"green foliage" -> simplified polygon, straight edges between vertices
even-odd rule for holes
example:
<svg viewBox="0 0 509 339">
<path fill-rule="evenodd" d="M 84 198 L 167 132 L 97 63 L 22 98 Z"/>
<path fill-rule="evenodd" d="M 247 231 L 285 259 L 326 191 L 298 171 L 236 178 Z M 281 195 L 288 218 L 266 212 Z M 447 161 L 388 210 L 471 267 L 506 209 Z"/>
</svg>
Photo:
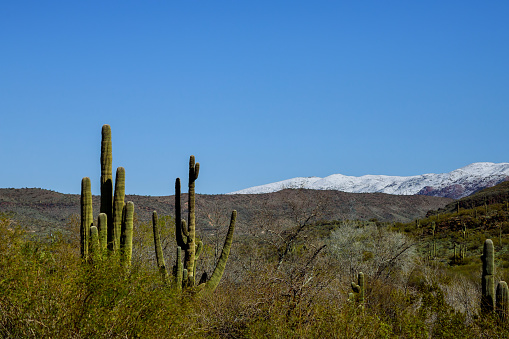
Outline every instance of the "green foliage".
<svg viewBox="0 0 509 339">
<path fill-rule="evenodd" d="M 75 243 L 66 238 L 57 238 L 50 242 L 46 241 L 26 240 L 27 234 L 18 229 L 11 230 L 0 224 L 0 303 L 2 310 L 0 314 L 0 338 L 65 338 L 164 337 L 175 337 L 190 330 L 182 319 L 189 311 L 189 307 L 166 289 L 154 289 L 153 282 L 156 278 L 151 267 L 135 266 L 128 273 L 119 265 L 114 265 L 105 261 L 94 261 L 92 265 L 82 263 Z"/>
<path fill-rule="evenodd" d="M 445 301 L 443 291 L 435 284 L 424 287 L 422 298 L 422 305 L 419 310 L 419 318 L 424 319 L 434 318 L 434 322 L 428 325 L 428 329 L 429 333 L 432 338 L 456 338 L 460 337 L 464 338 L 471 337 L 472 333 L 469 332 L 469 327 L 466 323 L 465 315 L 454 311 Z"/>
<path fill-rule="evenodd" d="M 343 278 L 351 278 L 331 261 L 331 256 L 324 252 L 311 268 L 303 246 L 300 253 L 292 254 L 291 266 L 282 266 L 278 271 L 272 262 L 256 255 L 258 245 L 249 248 L 248 241 L 236 244 L 243 249 L 242 258 L 233 257 L 229 263 L 240 274 L 223 276 L 221 285 L 205 299 L 188 298 L 188 292 L 177 293 L 160 282 L 159 273 L 148 260 L 134 260 L 129 271 L 117 260 L 92 261 L 87 264 L 81 262 L 77 239 L 58 235 L 43 241 L 33 239 L 17 228 L 6 217 L 0 221 L 0 338 L 46 337 L 63 338 L 165 338 L 185 337 L 210 338 L 416 338 L 453 338 L 506 337 L 509 333 L 506 325 L 491 317 L 468 318 L 466 313 L 456 311 L 450 303 L 448 288 L 462 280 L 450 275 L 446 266 L 428 267 L 426 263 L 418 266 L 421 271 L 405 284 L 398 280 L 376 280 L 365 286 L 365 310 L 361 311 L 356 305 L 346 300 Z M 154 235 L 150 227 L 138 227 L 139 239 Z M 133 253 L 140 253 L 146 245 L 141 241 L 133 243 Z M 246 263 L 252 258 L 254 262 L 245 272 Z M 440 278 L 433 278 L 433 272 L 442 271 Z M 477 269 L 475 279 L 479 281 Z"/>
</svg>

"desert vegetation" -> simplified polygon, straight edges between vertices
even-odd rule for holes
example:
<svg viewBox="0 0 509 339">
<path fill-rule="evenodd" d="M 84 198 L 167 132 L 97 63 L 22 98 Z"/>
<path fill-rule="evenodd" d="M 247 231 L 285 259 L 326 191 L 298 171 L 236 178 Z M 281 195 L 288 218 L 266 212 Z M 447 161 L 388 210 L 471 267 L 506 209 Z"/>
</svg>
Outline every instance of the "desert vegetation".
<svg viewBox="0 0 509 339">
<path fill-rule="evenodd" d="M 268 198 L 251 213 L 256 214 L 242 232 L 234 232 L 237 213 L 217 204 L 201 205 L 193 190 L 199 168 L 192 157 L 190 163 L 188 195 L 180 194 L 180 183 L 177 179 L 173 213 L 152 213 L 151 218 L 140 217 L 133 202 L 124 204 L 123 169 L 118 170 L 115 188 L 107 170 L 100 190 L 105 199 L 94 212 L 88 181 L 84 178 L 80 214 L 66 218 L 66 229 L 40 234 L 30 232 L 9 213 L 0 212 L 0 336 L 4 338 L 41 337 L 68 338 L 178 338 L 182 337 L 223 338 L 506 338 L 509 334 L 507 285 L 509 261 L 509 207 L 493 189 L 430 212 L 426 217 L 405 223 L 371 219 L 335 218 L 333 202 L 328 195 L 316 195 L 313 200 L 305 190 L 293 190 L 278 202 Z M 181 207 L 187 203 L 187 220 L 182 220 Z"/>
</svg>

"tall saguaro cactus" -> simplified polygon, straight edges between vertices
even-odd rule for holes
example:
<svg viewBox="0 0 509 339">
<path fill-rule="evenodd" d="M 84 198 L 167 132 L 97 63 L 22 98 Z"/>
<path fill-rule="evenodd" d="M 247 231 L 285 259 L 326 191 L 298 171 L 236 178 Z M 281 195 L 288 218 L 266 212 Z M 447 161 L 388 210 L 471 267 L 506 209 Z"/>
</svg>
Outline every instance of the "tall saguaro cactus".
<svg viewBox="0 0 509 339">
<path fill-rule="evenodd" d="M 494 247 L 493 243 L 491 239 L 487 239 L 484 244 L 483 253 L 481 258 L 482 260 L 482 286 L 481 307 L 481 311 L 483 314 L 487 314 L 493 311 L 495 307 L 495 295 L 494 272 Z"/>
<path fill-rule="evenodd" d="M 81 213 L 80 236 L 80 240 L 81 258 L 88 262 L 89 254 L 90 231 L 93 221 L 92 196 L 91 191 L 91 183 L 90 178 L 86 177 L 82 179 L 81 188 Z"/>
<path fill-rule="evenodd" d="M 173 269 L 173 279 L 176 289 L 195 287 L 196 265 L 197 261 L 203 248 L 202 242 L 196 239 L 195 185 L 195 182 L 198 177 L 199 171 L 199 163 L 195 163 L 195 157 L 191 155 L 189 163 L 189 183 L 188 206 L 188 216 L 187 221 L 182 219 L 181 210 L 181 188 L 180 177 L 175 180 L 175 231 L 177 247 L 177 255 L 176 262 Z M 228 231 L 220 257 L 210 278 L 204 273 L 195 289 L 198 293 L 211 292 L 217 287 L 224 272 L 233 240 L 233 235 L 237 216 L 237 212 L 233 210 Z M 164 259 L 162 259 L 162 251 L 160 241 L 156 212 L 154 212 L 153 224 L 155 249 L 159 269 L 164 268 Z M 162 272 L 162 278 L 165 283 L 166 272 Z M 182 250 L 184 253 L 184 258 L 182 263 Z"/>
<path fill-rule="evenodd" d="M 198 245 L 196 242 L 196 232 L 195 209 L 195 181 L 198 179 L 200 164 L 195 162 L 195 157 L 191 154 L 189 164 L 189 180 L 188 187 L 189 191 L 188 198 L 188 230 L 187 245 L 185 249 L 184 265 L 188 272 L 187 284 L 190 286 L 194 286 L 195 282 L 195 278 L 194 276 L 195 270 L 194 266 L 195 262 L 196 249 Z"/>
<path fill-rule="evenodd" d="M 91 244 L 90 235 L 90 228 L 93 222 L 91 186 L 89 178 L 83 178 L 82 182 L 81 207 L 81 229 L 80 233 L 81 243 L 81 254 L 83 259 L 88 261 L 89 255 L 92 245 L 94 252 L 103 252 L 106 248 L 112 253 L 118 253 L 126 266 L 130 265 L 132 254 L 133 218 L 134 210 L 134 206 L 132 202 L 124 203 L 125 195 L 125 169 L 122 167 L 117 168 L 115 184 L 115 191 L 113 200 L 112 161 L 111 130 L 110 125 L 103 125 L 102 129 L 101 152 L 101 179 L 100 186 L 101 196 L 100 213 L 98 217 L 97 229 L 92 231 L 97 233 L 98 241 Z"/>
<path fill-rule="evenodd" d="M 111 131 L 111 127 L 105 123 L 102 128 L 101 153 L 100 161 L 101 165 L 100 190 L 101 194 L 100 213 L 104 213 L 107 215 L 108 231 L 108 249 L 113 250 L 114 239 L 112 209 L 113 190 L 112 167 L 112 154 Z"/>
<path fill-rule="evenodd" d="M 111 224 L 107 224 L 111 227 L 111 233 L 113 234 L 113 238 L 111 248 L 118 252 L 120 247 L 121 227 L 122 219 L 122 215 L 125 203 L 124 204 L 125 194 L 125 169 L 122 167 L 118 167 L 116 172 L 115 187 L 113 204 L 112 209 L 112 218 L 113 220 Z"/>
</svg>

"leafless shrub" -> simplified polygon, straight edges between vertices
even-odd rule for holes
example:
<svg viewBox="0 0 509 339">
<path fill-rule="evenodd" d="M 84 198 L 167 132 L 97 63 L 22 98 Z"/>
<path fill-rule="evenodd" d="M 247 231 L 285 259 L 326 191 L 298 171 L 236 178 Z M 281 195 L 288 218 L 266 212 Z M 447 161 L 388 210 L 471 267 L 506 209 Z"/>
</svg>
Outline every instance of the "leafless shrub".
<svg viewBox="0 0 509 339">
<path fill-rule="evenodd" d="M 464 277 L 456 279 L 451 279 L 450 284 L 438 284 L 444 293 L 444 298 L 448 305 L 449 305 L 454 309 L 466 315 L 467 320 L 471 321 L 473 319 L 474 315 L 478 313 L 480 304 L 481 292 L 476 284 L 472 281 Z"/>
<path fill-rule="evenodd" d="M 358 272 L 362 272 L 372 281 L 380 280 L 385 282 L 408 278 L 407 277 L 414 268 L 416 255 L 415 246 L 415 242 L 403 234 L 389 231 L 387 228 L 378 226 L 373 223 L 362 223 L 351 221 L 344 221 L 336 231 L 332 232 L 327 245 L 329 252 L 338 262 L 343 271 L 352 279 L 356 276 Z"/>
</svg>

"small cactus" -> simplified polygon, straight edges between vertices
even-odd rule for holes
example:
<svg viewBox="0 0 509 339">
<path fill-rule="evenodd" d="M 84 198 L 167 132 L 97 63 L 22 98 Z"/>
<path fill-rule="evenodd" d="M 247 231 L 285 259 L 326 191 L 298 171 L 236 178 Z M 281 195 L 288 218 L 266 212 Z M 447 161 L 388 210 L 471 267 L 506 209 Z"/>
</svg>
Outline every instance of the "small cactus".
<svg viewBox="0 0 509 339">
<path fill-rule="evenodd" d="M 351 283 L 354 299 L 356 301 L 363 307 L 365 298 L 365 284 L 364 275 L 361 271 L 358 274 L 358 279 L 357 284 L 354 282 Z"/>
<path fill-rule="evenodd" d="M 503 322 L 507 321 L 508 317 L 509 309 L 509 291 L 507 283 L 504 281 L 500 281 L 497 286 L 496 293 L 496 311 L 499 317 Z"/>
<path fill-rule="evenodd" d="M 97 227 L 92 225 L 90 228 L 90 257 L 95 261 L 100 260 L 102 256 L 101 246 L 99 240 L 99 232 Z"/>
<path fill-rule="evenodd" d="M 432 256 L 434 258 L 436 258 L 437 254 L 436 247 L 436 238 L 435 234 L 436 226 L 435 222 L 432 222 L 431 228 L 432 228 L 433 243 Z M 437 217 L 438 219 L 438 216 Z"/>
<path fill-rule="evenodd" d="M 107 215 L 104 213 L 100 213 L 98 217 L 98 224 L 99 238 L 102 252 L 103 250 L 104 252 L 107 248 Z"/>
</svg>

